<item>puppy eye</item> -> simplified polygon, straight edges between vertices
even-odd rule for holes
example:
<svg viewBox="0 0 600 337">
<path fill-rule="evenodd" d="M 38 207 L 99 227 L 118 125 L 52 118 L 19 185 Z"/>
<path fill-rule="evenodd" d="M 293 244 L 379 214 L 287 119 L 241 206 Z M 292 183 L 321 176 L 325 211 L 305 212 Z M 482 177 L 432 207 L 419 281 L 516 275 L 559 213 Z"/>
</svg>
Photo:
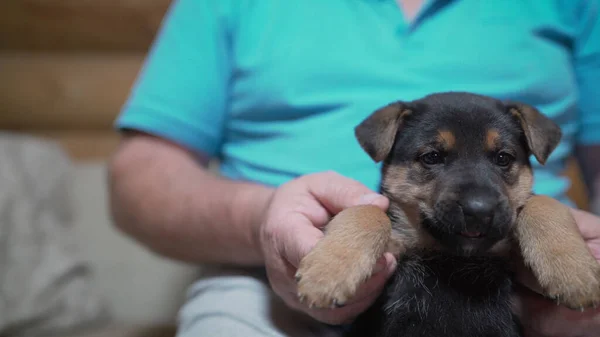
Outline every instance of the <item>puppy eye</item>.
<svg viewBox="0 0 600 337">
<path fill-rule="evenodd" d="M 430 166 L 444 163 L 445 159 L 443 155 L 441 153 L 434 151 L 423 154 L 423 155 L 420 156 L 420 161 L 424 164 Z"/>
<path fill-rule="evenodd" d="M 495 158 L 495 164 L 501 167 L 506 167 L 510 165 L 514 161 L 514 157 L 511 155 L 505 152 L 498 152 Z"/>
</svg>

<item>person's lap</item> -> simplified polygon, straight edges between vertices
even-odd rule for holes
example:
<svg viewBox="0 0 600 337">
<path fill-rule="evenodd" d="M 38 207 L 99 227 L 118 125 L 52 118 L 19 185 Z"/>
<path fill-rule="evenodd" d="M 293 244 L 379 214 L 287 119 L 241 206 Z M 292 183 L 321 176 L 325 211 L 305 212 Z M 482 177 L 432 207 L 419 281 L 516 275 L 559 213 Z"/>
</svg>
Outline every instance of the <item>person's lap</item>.
<svg viewBox="0 0 600 337">
<path fill-rule="evenodd" d="M 219 337 L 252 337 L 257 336 L 280 337 L 337 337 L 341 336 L 341 330 L 317 322 L 306 316 L 287 307 L 272 291 L 268 286 L 264 273 L 260 270 L 214 269 L 207 273 L 190 287 L 186 302 L 180 311 L 177 337 L 198 337 L 202 336 Z"/>
</svg>

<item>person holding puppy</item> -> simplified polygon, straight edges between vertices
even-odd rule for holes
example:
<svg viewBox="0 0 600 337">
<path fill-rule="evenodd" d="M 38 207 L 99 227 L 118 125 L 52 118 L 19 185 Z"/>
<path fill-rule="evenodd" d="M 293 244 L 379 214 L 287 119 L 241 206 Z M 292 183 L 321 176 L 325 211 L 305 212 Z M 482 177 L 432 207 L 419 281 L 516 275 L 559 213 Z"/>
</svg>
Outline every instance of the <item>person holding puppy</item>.
<svg viewBox="0 0 600 337">
<path fill-rule="evenodd" d="M 386 210 L 389 200 L 376 193 L 380 171 L 354 140 L 353 128 L 376 108 L 394 100 L 411 100 L 433 92 L 452 90 L 470 91 L 530 103 L 560 124 L 566 136 L 546 165 L 535 165 L 535 192 L 546 194 L 574 207 L 566 195 L 570 182 L 562 176 L 567 158 L 577 155 L 593 199 L 600 190 L 600 108 L 600 0 L 497 2 L 462 0 L 332 0 L 328 1 L 174 0 L 129 99 L 116 123 L 125 138 L 109 164 L 110 201 L 117 226 L 152 250 L 173 259 L 216 267 L 191 287 L 186 305 L 181 309 L 179 336 L 335 336 L 374 301 L 396 264 L 389 254 L 380 260 L 373 276 L 365 283 L 354 300 L 341 308 L 320 311 L 303 306 L 296 299 L 294 274 L 299 262 L 322 236 L 321 227 L 342 209 L 359 204 L 373 204 Z M 600 334 L 600 311 L 575 312 L 557 306 L 532 292 L 521 295 L 521 308 L 530 334 L 541 336 L 590 336 Z M 592 252 L 600 259 L 600 216 L 574 209 L 573 213 Z M 213 158 L 221 162 L 218 176 L 206 168 Z"/>
</svg>

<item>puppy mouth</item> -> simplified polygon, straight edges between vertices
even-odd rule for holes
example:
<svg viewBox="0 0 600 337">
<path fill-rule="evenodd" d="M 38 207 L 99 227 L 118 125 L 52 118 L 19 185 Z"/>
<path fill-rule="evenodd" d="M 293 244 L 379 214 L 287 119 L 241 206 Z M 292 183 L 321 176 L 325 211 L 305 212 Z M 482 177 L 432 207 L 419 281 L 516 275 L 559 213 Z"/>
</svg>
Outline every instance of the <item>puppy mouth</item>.
<svg viewBox="0 0 600 337">
<path fill-rule="evenodd" d="M 465 238 L 470 239 L 480 239 L 485 238 L 486 235 L 485 234 L 478 231 L 460 231 L 462 232 L 458 232 L 457 234 Z"/>
</svg>

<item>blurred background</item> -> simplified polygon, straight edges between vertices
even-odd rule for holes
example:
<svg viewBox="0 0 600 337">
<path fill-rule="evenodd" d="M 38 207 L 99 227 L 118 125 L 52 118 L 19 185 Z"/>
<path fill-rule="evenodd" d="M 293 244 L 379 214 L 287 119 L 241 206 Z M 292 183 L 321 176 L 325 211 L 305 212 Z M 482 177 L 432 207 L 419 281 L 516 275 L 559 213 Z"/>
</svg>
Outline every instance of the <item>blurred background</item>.
<svg viewBox="0 0 600 337">
<path fill-rule="evenodd" d="M 177 312 L 184 299 L 186 288 L 197 275 L 199 269 L 156 256 L 123 235 L 112 226 L 108 208 L 105 165 L 120 140 L 111 126 L 128 94 L 170 1 L 166 0 L 5 0 L 0 3 L 0 337 L 28 336 L 163 337 L 173 336 Z M 571 195 L 580 207 L 586 209 L 587 202 L 577 165 L 573 164 L 566 173 L 574 180 Z"/>
<path fill-rule="evenodd" d="M 0 336 L 85 336 L 130 337 L 174 336 L 173 325 L 188 284 L 196 277 L 196 268 L 164 259 L 149 252 L 112 227 L 107 201 L 105 163 L 118 143 L 118 136 L 112 129 L 113 122 L 126 98 L 170 1 L 166 0 L 7 0 L 0 2 Z"/>
</svg>

